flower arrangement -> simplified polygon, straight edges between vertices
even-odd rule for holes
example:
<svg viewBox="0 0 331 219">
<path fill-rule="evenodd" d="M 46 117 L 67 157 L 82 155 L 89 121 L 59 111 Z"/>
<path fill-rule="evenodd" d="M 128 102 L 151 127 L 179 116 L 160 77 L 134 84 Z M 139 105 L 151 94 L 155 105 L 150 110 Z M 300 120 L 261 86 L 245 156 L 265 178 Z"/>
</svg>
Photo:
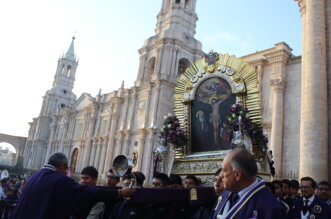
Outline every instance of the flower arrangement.
<svg viewBox="0 0 331 219">
<path fill-rule="evenodd" d="M 271 174 L 274 176 L 275 174 L 275 168 L 273 167 L 274 161 L 272 161 L 271 154 L 272 156 L 272 151 L 268 151 L 267 142 L 268 144 L 268 138 L 263 134 L 263 130 L 261 126 L 259 124 L 255 123 L 249 118 L 248 113 L 249 112 L 247 108 L 245 108 L 239 104 L 233 104 L 230 108 L 228 117 L 227 117 L 229 121 L 229 134 L 228 132 L 229 139 L 227 140 L 231 141 L 234 136 L 234 132 L 239 131 L 247 131 L 247 132 L 251 139 L 254 147 L 259 147 L 263 150 L 262 151 L 261 157 L 266 154 L 270 169 Z"/>
<path fill-rule="evenodd" d="M 165 143 L 169 143 L 173 144 L 176 148 L 182 147 L 187 144 L 188 140 L 187 136 L 181 128 L 180 123 L 176 116 L 169 113 L 168 115 L 164 117 L 164 122 L 160 132 L 160 137 L 161 141 L 165 141 Z"/>
<path fill-rule="evenodd" d="M 268 139 L 263 133 L 262 127 L 259 125 L 253 122 L 252 121 L 248 116 L 248 109 L 239 104 L 233 104 L 230 108 L 228 117 L 227 117 L 229 121 L 229 140 L 230 142 L 233 137 L 233 133 L 236 131 L 242 130 L 243 132 L 245 129 L 251 138 L 253 145 L 256 146 L 261 147 L 264 152 L 268 150 L 267 143 L 268 143 Z"/>
</svg>

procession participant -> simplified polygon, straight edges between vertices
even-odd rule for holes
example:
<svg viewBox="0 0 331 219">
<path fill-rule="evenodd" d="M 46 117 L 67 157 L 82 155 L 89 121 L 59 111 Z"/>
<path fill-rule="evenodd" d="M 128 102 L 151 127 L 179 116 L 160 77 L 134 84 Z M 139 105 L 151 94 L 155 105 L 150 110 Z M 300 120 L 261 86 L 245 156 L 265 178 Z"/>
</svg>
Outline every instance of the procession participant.
<svg viewBox="0 0 331 219">
<path fill-rule="evenodd" d="M 184 180 L 184 187 L 186 188 L 190 188 L 195 186 L 199 186 L 200 184 L 198 178 L 194 175 L 187 175 Z"/>
<path fill-rule="evenodd" d="M 331 190 L 330 192 L 331 187 L 329 183 L 327 181 L 323 181 L 318 184 L 317 192 L 317 196 L 321 199 L 325 201 L 330 207 L 331 205 Z"/>
<path fill-rule="evenodd" d="M 167 175 L 163 173 L 156 172 L 153 177 L 152 182 L 152 187 L 155 188 L 168 188 L 169 186 L 169 179 Z"/>
<path fill-rule="evenodd" d="M 284 202 L 291 208 L 293 202 L 293 198 L 292 200 L 290 193 L 291 193 L 291 184 L 290 180 L 286 179 L 283 179 L 282 182 L 283 188 L 283 192 L 282 197 Z"/>
<path fill-rule="evenodd" d="M 294 201 L 290 214 L 290 218 L 293 219 L 313 218 L 318 219 L 322 219 L 331 218 L 330 208 L 328 206 L 325 202 L 318 197 L 314 195 L 316 188 L 316 183 L 312 178 L 308 177 L 304 177 L 302 178 L 301 179 L 301 184 L 300 188 L 302 195 L 302 197 Z"/>
<path fill-rule="evenodd" d="M 135 186 L 139 188 L 143 187 L 143 184 L 145 179 L 145 175 L 142 173 L 137 171 L 129 174 L 125 174 L 122 178 L 122 186 L 125 187 L 130 187 L 130 186 L 135 184 Z M 135 183 L 132 182 L 135 181 Z"/>
<path fill-rule="evenodd" d="M 265 184 L 266 188 L 267 188 L 271 191 L 274 196 L 275 194 L 275 187 L 273 183 L 271 182 L 265 182 Z"/>
<path fill-rule="evenodd" d="M 117 185 L 120 181 L 120 177 L 119 177 L 114 174 L 112 169 L 110 169 L 107 174 L 107 183 L 108 187 L 116 187 Z"/>
<path fill-rule="evenodd" d="M 71 217 L 71 219 L 83 218 L 90 219 L 96 219 L 101 218 L 105 209 L 105 203 L 103 202 L 99 202 L 95 203 L 91 203 L 90 207 L 85 209 L 81 212 Z M 83 185 L 90 186 L 96 186 L 97 181 L 98 177 L 98 172 L 96 168 L 92 166 L 86 166 L 81 172 L 81 179 L 80 183 Z"/>
<path fill-rule="evenodd" d="M 259 218 L 272 219 L 287 218 L 285 211 L 269 190 L 265 186 L 264 181 L 256 177 L 258 169 L 254 158 L 246 149 L 234 149 L 224 158 L 221 174 L 225 190 L 222 194 L 222 200 L 220 204 L 220 211 L 214 214 L 212 218 Z"/>
<path fill-rule="evenodd" d="M 27 182 L 23 192 L 16 206 L 12 215 L 12 218 L 27 219 L 41 219 L 45 218 L 50 219 L 68 218 L 71 214 L 79 212 L 88 207 L 91 202 L 96 201 L 109 201 L 117 199 L 120 196 L 129 196 L 133 194 L 134 189 L 126 188 L 119 190 L 110 190 L 98 189 L 95 187 L 83 186 L 74 182 L 74 180 L 66 176 L 68 168 L 68 160 L 65 154 L 58 152 L 53 154 L 49 157 L 48 162 L 42 169 L 34 173 Z"/>
<path fill-rule="evenodd" d="M 285 185 L 281 182 L 283 181 L 277 180 L 273 180 L 272 183 L 273 184 L 275 189 L 275 193 L 274 194 L 276 198 L 279 202 L 284 208 L 287 214 L 288 214 L 290 209 L 289 205 L 285 202 L 282 196 L 283 192 L 283 185 Z"/>
<path fill-rule="evenodd" d="M 171 174 L 169 178 L 169 188 L 184 188 L 182 180 L 180 176 L 175 174 Z"/>
<path fill-rule="evenodd" d="M 299 188 L 299 182 L 296 180 L 291 180 L 291 186 L 290 190 L 291 198 L 294 200 L 298 199 L 299 197 L 300 199 Z"/>
<path fill-rule="evenodd" d="M 214 188 L 216 196 L 219 197 L 224 190 L 224 184 L 223 186 L 222 176 L 221 178 L 220 174 L 222 170 L 222 168 L 220 168 L 215 172 L 214 179 Z"/>
</svg>

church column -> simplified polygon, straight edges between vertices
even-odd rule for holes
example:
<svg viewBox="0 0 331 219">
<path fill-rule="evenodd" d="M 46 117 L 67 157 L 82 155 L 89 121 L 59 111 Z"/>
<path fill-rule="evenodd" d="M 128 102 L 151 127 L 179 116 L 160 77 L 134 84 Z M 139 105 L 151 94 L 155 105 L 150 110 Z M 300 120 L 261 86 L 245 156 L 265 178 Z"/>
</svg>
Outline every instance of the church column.
<svg viewBox="0 0 331 219">
<path fill-rule="evenodd" d="M 270 143 L 274 161 L 275 162 L 274 166 L 276 171 L 277 176 L 281 176 L 282 172 L 282 154 L 283 148 L 282 150 L 283 144 L 283 116 L 284 108 L 283 103 L 284 105 L 283 96 L 284 98 L 285 81 L 277 79 L 271 81 L 271 84 L 273 92 L 273 103 L 272 122 L 271 137 L 271 141 Z"/>
<path fill-rule="evenodd" d="M 130 139 L 131 135 L 129 130 L 125 130 L 127 131 L 124 131 L 124 136 L 125 134 L 122 150 L 122 154 L 127 155 L 129 155 L 130 145 L 131 141 L 130 143 Z"/>
<path fill-rule="evenodd" d="M 92 145 L 91 149 L 90 158 L 88 164 L 89 165 L 93 165 L 94 163 L 96 150 L 98 142 L 97 138 L 95 136 L 92 141 L 93 142 Z"/>
<path fill-rule="evenodd" d="M 121 154 L 122 147 L 124 135 L 123 134 L 120 130 L 119 133 L 118 131 L 116 135 L 115 144 L 114 151 L 112 160 L 114 160 L 115 157 Z"/>
<path fill-rule="evenodd" d="M 133 92 L 131 95 L 132 95 L 132 101 L 133 101 L 132 105 L 130 105 L 131 108 L 130 113 L 130 117 L 128 125 L 128 128 L 126 129 L 130 129 L 128 130 L 132 129 L 133 125 L 136 107 L 137 97 L 137 88 L 133 87 L 135 88 L 132 88 Z"/>
<path fill-rule="evenodd" d="M 106 156 L 105 160 L 103 173 L 106 173 L 109 169 L 112 163 L 112 159 L 114 147 L 114 143 L 115 133 L 117 129 L 117 126 L 119 118 L 119 105 L 121 105 L 117 102 L 118 103 L 114 103 L 113 110 L 113 112 L 112 110 L 113 115 L 111 115 L 111 123 L 109 135 L 109 139 L 106 152 Z"/>
<path fill-rule="evenodd" d="M 120 129 L 122 130 L 126 128 L 127 119 L 128 115 L 129 103 L 129 95 L 128 95 L 125 100 L 124 103 L 124 109 L 123 118 L 121 122 L 121 126 Z"/>
<path fill-rule="evenodd" d="M 100 155 L 103 143 L 102 138 L 98 138 L 98 142 L 97 146 L 94 160 L 94 165 L 92 165 L 96 168 L 98 168 L 100 160 Z"/>
<path fill-rule="evenodd" d="M 159 102 L 158 100 L 160 93 L 161 86 L 159 82 L 156 82 L 155 93 L 154 97 L 152 101 L 152 106 L 153 106 L 151 110 L 152 110 L 151 116 L 152 114 L 152 120 L 150 124 L 150 128 L 151 127 L 153 128 L 157 126 L 157 115 Z"/>
<path fill-rule="evenodd" d="M 286 81 L 286 65 L 288 64 L 288 60 L 291 55 L 292 50 L 286 43 L 282 42 L 275 44 L 274 48 L 267 54 L 265 56 L 272 69 L 270 82 L 273 94 L 272 117 L 271 138 L 270 145 L 273 152 L 273 157 L 275 164 L 275 169 L 278 176 L 282 176 L 282 165 L 283 137 L 284 99 L 284 92 Z"/>
<path fill-rule="evenodd" d="M 65 153 L 64 147 L 64 143 L 66 139 L 67 135 L 68 129 L 69 124 L 68 117 L 66 117 L 66 121 L 65 121 L 63 126 L 63 130 L 61 134 L 63 136 L 60 136 L 60 147 L 59 151 Z"/>
<path fill-rule="evenodd" d="M 46 154 L 45 158 L 44 159 L 44 163 L 46 163 L 47 162 L 49 157 L 51 154 L 52 145 L 54 136 L 56 129 L 56 122 L 54 117 L 52 118 L 54 118 L 51 124 L 50 137 L 48 143 Z"/>
<path fill-rule="evenodd" d="M 302 56 L 304 73 L 302 80 L 304 88 L 301 94 L 301 98 L 303 102 L 301 110 L 300 137 L 300 177 L 310 176 L 317 181 L 328 180 L 328 122 L 327 87 L 326 55 L 325 4 L 326 1 L 306 0 L 305 1 L 299 0 L 299 4 L 302 11 L 305 10 L 302 15 L 304 24 L 303 29 L 305 37 L 303 44 L 303 50 L 304 52 Z"/>
<path fill-rule="evenodd" d="M 145 118 L 144 122 L 145 121 L 142 125 L 143 127 L 141 128 L 148 128 L 149 126 L 150 116 L 149 111 L 150 113 L 150 109 L 151 103 L 150 105 L 151 96 L 153 88 L 152 83 L 149 83 L 148 90 L 148 94 L 146 100 L 145 114 Z"/>
<path fill-rule="evenodd" d="M 104 164 L 105 162 L 106 148 L 108 141 L 108 137 L 103 137 L 102 143 L 101 147 L 102 146 L 101 152 L 99 165 L 98 170 L 98 171 L 100 175 L 100 177 L 104 178 L 103 175 L 100 174 L 103 174 Z"/>
<path fill-rule="evenodd" d="M 144 160 L 143 159 L 143 155 L 144 151 L 146 132 L 145 134 L 145 129 L 138 129 L 139 141 L 138 156 L 136 168 L 137 171 L 142 171 L 142 164 Z"/>
<path fill-rule="evenodd" d="M 90 159 L 91 149 L 92 145 L 92 138 L 93 136 L 96 119 L 96 113 L 97 111 L 95 107 L 92 107 L 91 110 L 91 116 L 89 122 L 90 123 L 85 123 L 89 125 L 87 135 L 86 147 L 84 153 L 82 165 L 84 167 L 88 166 Z"/>
<path fill-rule="evenodd" d="M 153 172 L 152 168 L 153 166 L 153 157 L 152 155 L 153 151 L 154 135 L 155 137 L 154 129 L 150 129 L 149 132 L 148 136 L 146 139 L 146 146 L 144 149 L 143 160 L 144 162 L 142 166 L 142 172 L 146 174 L 146 181 L 150 183 L 151 179 Z"/>
</svg>

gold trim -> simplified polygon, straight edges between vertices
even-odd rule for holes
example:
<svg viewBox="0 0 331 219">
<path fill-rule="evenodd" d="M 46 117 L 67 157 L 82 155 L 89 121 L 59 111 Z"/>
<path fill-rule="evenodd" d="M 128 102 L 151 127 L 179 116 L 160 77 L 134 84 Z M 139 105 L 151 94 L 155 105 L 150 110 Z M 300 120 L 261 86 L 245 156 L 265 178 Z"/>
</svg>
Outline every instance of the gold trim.
<svg viewBox="0 0 331 219">
<path fill-rule="evenodd" d="M 223 158 L 213 158 L 197 159 L 192 159 L 194 158 L 190 159 L 192 158 L 189 159 L 185 158 L 187 159 L 183 158 L 185 159 L 176 159 L 176 161 L 181 162 L 190 162 L 194 161 L 194 162 L 198 161 L 196 162 L 203 161 L 222 161 L 225 159 Z"/>
<path fill-rule="evenodd" d="M 175 172 L 171 174 L 182 175 L 211 175 L 216 173 L 214 172 Z"/>
<path fill-rule="evenodd" d="M 190 102 L 195 99 L 195 91 L 199 85 L 209 78 L 216 77 L 221 77 L 229 82 L 233 93 L 236 95 L 236 102 L 244 105 L 249 111 L 249 115 L 253 122 L 260 124 L 262 120 L 261 109 L 260 94 L 258 83 L 258 75 L 255 71 L 255 68 L 248 63 L 239 58 L 225 54 L 219 54 L 219 60 L 213 65 L 214 71 L 209 71 L 207 63 L 204 58 L 199 59 L 190 66 L 184 73 L 180 75 L 174 88 L 174 112 L 177 117 L 178 118 L 183 129 L 188 135 L 189 139 L 189 144 L 184 150 L 184 154 L 189 154 L 191 151 L 191 125 Z M 258 154 L 260 151 L 254 150 L 254 154 Z"/>
</svg>

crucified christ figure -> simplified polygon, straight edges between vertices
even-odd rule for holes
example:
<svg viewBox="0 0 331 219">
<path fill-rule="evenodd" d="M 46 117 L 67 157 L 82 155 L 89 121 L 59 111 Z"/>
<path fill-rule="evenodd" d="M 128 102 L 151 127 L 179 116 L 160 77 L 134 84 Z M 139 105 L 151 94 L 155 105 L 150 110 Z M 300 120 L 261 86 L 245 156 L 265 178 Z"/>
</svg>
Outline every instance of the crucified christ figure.
<svg viewBox="0 0 331 219">
<path fill-rule="evenodd" d="M 210 102 L 208 102 L 201 100 L 204 102 L 210 104 L 212 108 L 212 112 L 209 117 L 209 120 L 212 125 L 214 130 L 213 133 L 214 142 L 214 146 L 218 148 L 220 146 L 220 142 L 218 136 L 219 136 L 219 132 L 220 126 L 222 122 L 221 120 L 221 116 L 219 111 L 221 103 L 225 101 L 230 95 L 229 92 L 228 94 L 224 96 L 225 97 L 219 99 L 216 97 L 211 97 L 209 101 Z"/>
</svg>

